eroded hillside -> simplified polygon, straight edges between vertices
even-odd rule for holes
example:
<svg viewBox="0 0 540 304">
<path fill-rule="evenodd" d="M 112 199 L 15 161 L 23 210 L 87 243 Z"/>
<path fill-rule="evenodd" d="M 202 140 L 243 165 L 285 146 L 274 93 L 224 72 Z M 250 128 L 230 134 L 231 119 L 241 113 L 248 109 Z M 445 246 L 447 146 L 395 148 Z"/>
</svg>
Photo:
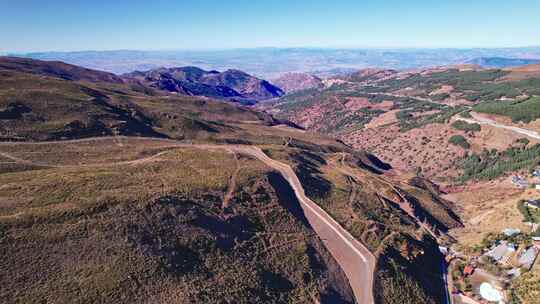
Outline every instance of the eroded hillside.
<svg viewBox="0 0 540 304">
<path fill-rule="evenodd" d="M 290 94 L 264 108 L 278 116 L 292 121 L 308 129 L 336 136 L 354 147 L 371 151 L 397 168 L 409 171 L 417 171 L 430 178 L 436 178 L 444 182 L 451 182 L 461 175 L 460 160 L 470 153 L 480 154 L 484 149 L 504 151 L 525 136 L 534 144 L 539 139 L 482 123 L 481 126 L 473 120 L 468 123 L 461 121 L 475 115 L 483 116 L 480 120 L 489 118 L 513 126 L 520 126 L 535 131 L 537 127 L 540 81 L 536 67 L 508 69 L 482 69 L 472 66 L 458 66 L 419 71 L 365 70 L 343 77 L 325 80 L 327 88 L 307 90 Z"/>
</svg>

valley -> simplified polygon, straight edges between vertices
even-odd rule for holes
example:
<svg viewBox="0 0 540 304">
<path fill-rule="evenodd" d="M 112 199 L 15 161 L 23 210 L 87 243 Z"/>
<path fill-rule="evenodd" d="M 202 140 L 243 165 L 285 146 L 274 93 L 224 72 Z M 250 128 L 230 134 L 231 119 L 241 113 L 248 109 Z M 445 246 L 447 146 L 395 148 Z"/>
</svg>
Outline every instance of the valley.
<svg viewBox="0 0 540 304">
<path fill-rule="evenodd" d="M 507 298 L 531 304 L 526 286 L 535 286 L 536 265 L 513 279 L 502 274 L 517 269 L 521 257 L 532 252 L 539 224 L 523 222 L 537 220 L 525 203 L 535 199 L 538 181 L 534 170 L 540 163 L 535 68 L 503 70 L 490 70 L 467 66 L 408 71 L 370 69 L 327 79 L 290 73 L 277 81 L 287 83 L 286 94 L 276 87 L 271 98 L 257 90 L 275 86 L 239 71 L 209 72 L 191 67 L 166 69 L 120 76 L 59 63 L 8 57 L 0 60 L 0 215 L 4 263 L 0 269 L 2 275 L 22 270 L 7 286 L 0 299 L 30 302 L 56 294 L 60 302 L 104 301 L 109 302 L 221 302 L 247 303 L 251 300 L 276 303 L 431 303 L 480 301 L 480 284 L 488 281 Z M 517 247 L 510 263 L 504 265 L 485 256 L 508 241 Z M 84 265 L 76 264 L 76 247 L 83 248 Z M 29 259 L 12 259 L 12 252 L 25 252 Z M 476 270 L 480 277 L 466 273 L 465 266 Z M 517 236 L 505 236 L 504 231 L 515 231 Z M 77 277 L 77 282 L 62 279 Z"/>
</svg>

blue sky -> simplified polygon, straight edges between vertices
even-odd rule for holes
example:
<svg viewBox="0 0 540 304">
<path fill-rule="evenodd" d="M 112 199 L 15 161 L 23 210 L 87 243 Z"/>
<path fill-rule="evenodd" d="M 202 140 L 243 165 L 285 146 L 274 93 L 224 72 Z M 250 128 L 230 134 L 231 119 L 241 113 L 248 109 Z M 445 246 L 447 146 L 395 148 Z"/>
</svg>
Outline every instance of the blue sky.
<svg viewBox="0 0 540 304">
<path fill-rule="evenodd" d="M 170 49 L 217 49 L 262 47 L 266 46 L 283 47 L 487 47 L 540 46 L 540 0 L 466 0 L 445 0 L 435 1 L 413 0 L 404 1 L 386 0 L 375 1 L 347 0 L 205 0 L 162 1 L 116 0 L 111 1 L 25 0 L 0 0 L 7 2 L 0 11 L 0 51 L 51 51 L 137 49 L 151 50 Z"/>
</svg>

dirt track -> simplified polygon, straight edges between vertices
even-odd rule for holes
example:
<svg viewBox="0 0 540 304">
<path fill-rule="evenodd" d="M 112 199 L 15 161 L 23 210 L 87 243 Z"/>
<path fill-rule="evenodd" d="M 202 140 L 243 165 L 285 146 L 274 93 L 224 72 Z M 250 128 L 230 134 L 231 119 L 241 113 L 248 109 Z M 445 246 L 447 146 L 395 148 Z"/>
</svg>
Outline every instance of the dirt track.
<svg viewBox="0 0 540 304">
<path fill-rule="evenodd" d="M 226 145 L 188 144 L 172 140 L 136 137 L 132 139 L 161 141 L 171 143 L 173 147 L 184 148 L 215 149 L 223 149 L 231 152 L 249 155 L 263 162 L 271 168 L 279 172 L 291 186 L 302 208 L 309 223 L 347 276 L 357 303 L 362 304 L 373 304 L 373 277 L 376 260 L 372 253 L 341 226 L 327 213 L 314 202 L 306 196 L 303 186 L 295 173 L 290 166 L 270 158 L 259 148 L 254 146 L 232 145 Z M 35 143 L 0 143 L 0 147 L 4 145 L 51 144 L 63 144 L 109 140 L 116 139 L 109 137 L 63 141 L 55 141 Z M 25 164 L 33 164 L 31 162 L 3 153 L 1 154 L 17 162 L 21 162 Z M 147 158 L 121 163 L 138 163 L 156 159 L 160 155 L 155 155 Z M 116 137 L 125 139 L 129 137 Z"/>
</svg>

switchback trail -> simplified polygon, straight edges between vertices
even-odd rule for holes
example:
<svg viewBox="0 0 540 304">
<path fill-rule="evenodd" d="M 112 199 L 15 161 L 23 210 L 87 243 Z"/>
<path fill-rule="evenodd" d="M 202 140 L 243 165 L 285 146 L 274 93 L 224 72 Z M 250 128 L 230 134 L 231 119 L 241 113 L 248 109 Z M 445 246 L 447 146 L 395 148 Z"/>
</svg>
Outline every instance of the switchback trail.
<svg viewBox="0 0 540 304">
<path fill-rule="evenodd" d="M 168 139 L 137 137 L 101 137 L 75 140 L 41 142 L 36 143 L 22 142 L 0 143 L 0 147 L 7 145 L 50 144 L 66 144 L 119 139 L 134 139 L 167 142 L 178 148 L 217 149 L 221 149 L 236 153 L 249 155 L 261 161 L 271 168 L 279 172 L 292 188 L 310 225 L 343 270 L 348 279 L 356 300 L 358 304 L 373 304 L 373 280 L 376 260 L 373 254 L 361 243 L 342 227 L 326 212 L 314 202 L 306 196 L 305 191 L 298 177 L 290 166 L 270 158 L 259 147 L 242 145 L 189 144 Z M 15 157 L 9 157 L 15 161 L 21 161 L 27 164 L 32 163 Z M 149 159 L 155 159 L 155 155 Z"/>
</svg>

